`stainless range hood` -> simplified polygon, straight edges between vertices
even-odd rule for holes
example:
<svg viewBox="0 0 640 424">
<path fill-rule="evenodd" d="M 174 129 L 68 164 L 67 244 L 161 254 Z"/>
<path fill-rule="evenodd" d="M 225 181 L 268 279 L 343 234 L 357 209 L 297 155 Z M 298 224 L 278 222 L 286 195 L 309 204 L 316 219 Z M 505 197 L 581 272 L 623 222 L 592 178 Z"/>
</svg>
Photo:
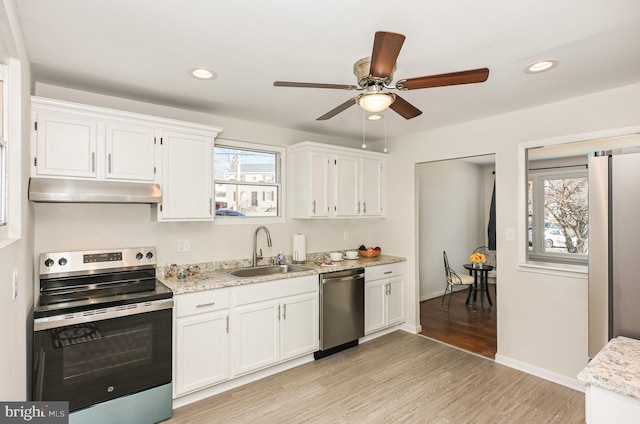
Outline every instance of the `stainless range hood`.
<svg viewBox="0 0 640 424">
<path fill-rule="evenodd" d="M 153 183 L 139 183 L 81 180 L 39 178 L 30 178 L 29 187 L 29 200 L 36 202 L 44 202 L 55 203 L 60 202 L 69 203 L 160 203 L 162 199 L 160 185 Z"/>
</svg>

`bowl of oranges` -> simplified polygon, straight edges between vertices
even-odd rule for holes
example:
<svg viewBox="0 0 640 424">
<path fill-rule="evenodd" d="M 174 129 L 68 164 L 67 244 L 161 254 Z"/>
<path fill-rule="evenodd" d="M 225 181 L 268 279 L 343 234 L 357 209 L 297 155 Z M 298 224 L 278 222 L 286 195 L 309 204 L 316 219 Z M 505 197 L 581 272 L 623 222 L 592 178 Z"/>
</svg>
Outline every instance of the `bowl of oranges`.
<svg viewBox="0 0 640 424">
<path fill-rule="evenodd" d="M 381 251 L 380 247 L 366 247 L 363 245 L 361 245 L 358 250 L 359 254 L 363 257 L 372 258 L 376 257 L 380 255 Z"/>
</svg>

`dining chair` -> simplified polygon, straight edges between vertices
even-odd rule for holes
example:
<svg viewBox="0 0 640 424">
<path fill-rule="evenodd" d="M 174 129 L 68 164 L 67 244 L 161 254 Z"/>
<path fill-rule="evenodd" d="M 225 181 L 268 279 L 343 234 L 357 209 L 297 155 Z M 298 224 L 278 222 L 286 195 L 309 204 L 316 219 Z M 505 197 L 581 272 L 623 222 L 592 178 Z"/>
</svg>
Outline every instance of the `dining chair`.
<svg viewBox="0 0 640 424">
<path fill-rule="evenodd" d="M 489 280 L 493 280 L 493 284 L 497 286 L 497 264 L 495 251 L 490 249 L 486 246 L 478 246 L 472 253 L 481 253 L 485 255 L 486 260 L 486 264 L 494 267 L 495 268 L 487 273 L 487 277 Z"/>
<path fill-rule="evenodd" d="M 446 251 L 443 251 L 444 266 L 445 270 L 446 280 L 446 284 L 445 291 L 441 300 L 441 304 L 443 304 L 448 290 L 449 292 L 449 299 L 447 308 L 447 312 L 449 309 L 454 286 L 469 286 L 473 285 L 474 281 L 473 277 L 469 275 L 464 275 L 460 276 L 450 267 Z"/>
</svg>

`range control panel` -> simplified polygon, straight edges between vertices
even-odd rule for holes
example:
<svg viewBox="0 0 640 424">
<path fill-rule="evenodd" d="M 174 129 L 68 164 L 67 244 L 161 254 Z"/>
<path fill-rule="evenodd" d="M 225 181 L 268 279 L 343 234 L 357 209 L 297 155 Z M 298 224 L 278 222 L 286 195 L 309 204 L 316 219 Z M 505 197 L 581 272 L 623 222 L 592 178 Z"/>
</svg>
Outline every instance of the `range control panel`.
<svg viewBox="0 0 640 424">
<path fill-rule="evenodd" d="M 91 273 L 91 271 L 130 267 L 144 265 L 155 265 L 157 264 L 155 247 L 141 247 L 137 248 L 128 248 L 85 251 L 58 252 L 42 253 L 39 257 L 39 272 L 40 276 L 63 273 L 75 273 L 80 272 Z"/>
</svg>

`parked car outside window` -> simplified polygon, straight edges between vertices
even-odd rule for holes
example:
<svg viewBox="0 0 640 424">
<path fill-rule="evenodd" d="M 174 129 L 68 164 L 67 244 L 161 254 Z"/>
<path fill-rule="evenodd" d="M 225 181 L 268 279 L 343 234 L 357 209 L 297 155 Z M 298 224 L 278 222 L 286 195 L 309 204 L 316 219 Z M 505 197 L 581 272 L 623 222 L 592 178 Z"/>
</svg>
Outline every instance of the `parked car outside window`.
<svg viewBox="0 0 640 424">
<path fill-rule="evenodd" d="M 214 212 L 216 216 L 245 216 L 245 214 L 239 211 L 228 209 L 218 209 Z"/>
</svg>

